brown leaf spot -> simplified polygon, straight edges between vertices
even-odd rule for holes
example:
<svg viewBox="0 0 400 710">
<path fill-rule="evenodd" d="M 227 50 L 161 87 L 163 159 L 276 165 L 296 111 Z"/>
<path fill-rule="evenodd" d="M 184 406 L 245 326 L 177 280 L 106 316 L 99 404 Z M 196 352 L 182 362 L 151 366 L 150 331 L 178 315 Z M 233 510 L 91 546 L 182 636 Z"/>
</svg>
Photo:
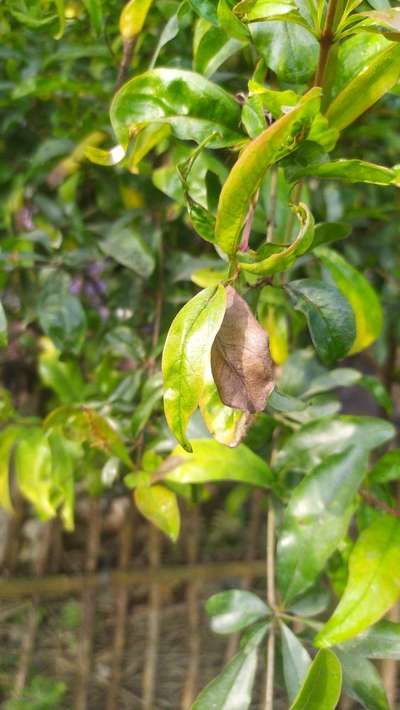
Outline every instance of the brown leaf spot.
<svg viewBox="0 0 400 710">
<path fill-rule="evenodd" d="M 274 386 L 273 375 L 273 367 L 269 349 L 268 336 L 264 330 L 255 318 L 246 302 L 232 287 L 227 287 L 226 291 L 227 299 L 227 305 L 225 315 L 220 329 L 213 344 L 211 354 L 211 366 L 214 380 L 223 404 L 252 413 L 263 410 Z"/>
</svg>

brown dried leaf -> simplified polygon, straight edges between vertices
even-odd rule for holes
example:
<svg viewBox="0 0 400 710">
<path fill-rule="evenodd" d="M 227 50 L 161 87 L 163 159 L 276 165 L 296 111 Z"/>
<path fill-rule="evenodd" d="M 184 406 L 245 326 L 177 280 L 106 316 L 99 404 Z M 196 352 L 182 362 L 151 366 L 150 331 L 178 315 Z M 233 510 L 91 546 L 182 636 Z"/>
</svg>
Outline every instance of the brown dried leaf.
<svg viewBox="0 0 400 710">
<path fill-rule="evenodd" d="M 225 314 L 221 327 L 214 341 L 211 352 L 211 364 L 213 377 L 222 401 L 226 405 L 252 413 L 263 410 L 265 406 L 269 395 L 274 387 L 272 363 L 270 354 L 267 334 L 255 318 L 246 302 L 232 287 L 226 287 L 227 302 Z"/>
</svg>

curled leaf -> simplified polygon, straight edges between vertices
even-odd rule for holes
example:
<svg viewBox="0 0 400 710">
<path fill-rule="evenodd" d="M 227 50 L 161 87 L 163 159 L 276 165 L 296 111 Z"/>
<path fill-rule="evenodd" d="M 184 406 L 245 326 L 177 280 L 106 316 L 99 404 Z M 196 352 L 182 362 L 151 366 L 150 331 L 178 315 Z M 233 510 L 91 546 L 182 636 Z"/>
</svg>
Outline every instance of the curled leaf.
<svg viewBox="0 0 400 710">
<path fill-rule="evenodd" d="M 227 299 L 227 306 L 222 324 L 211 349 L 211 367 L 215 383 L 222 401 L 226 405 L 252 413 L 263 410 L 274 385 L 271 359 L 267 334 L 255 318 L 246 302 L 232 287 L 228 287 L 226 291 Z"/>
</svg>

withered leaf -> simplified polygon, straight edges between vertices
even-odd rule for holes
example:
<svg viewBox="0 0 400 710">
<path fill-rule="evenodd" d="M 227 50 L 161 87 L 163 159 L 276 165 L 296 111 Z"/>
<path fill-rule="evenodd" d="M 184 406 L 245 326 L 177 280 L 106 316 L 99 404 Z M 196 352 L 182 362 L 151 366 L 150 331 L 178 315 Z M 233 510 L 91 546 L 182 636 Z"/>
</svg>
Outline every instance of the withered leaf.
<svg viewBox="0 0 400 710">
<path fill-rule="evenodd" d="M 211 352 L 211 365 L 213 377 L 222 401 L 226 405 L 252 413 L 264 410 L 268 397 L 274 387 L 272 362 L 270 354 L 267 334 L 255 318 L 245 300 L 231 287 L 226 287 L 226 310 L 222 324 L 213 344 Z"/>
</svg>

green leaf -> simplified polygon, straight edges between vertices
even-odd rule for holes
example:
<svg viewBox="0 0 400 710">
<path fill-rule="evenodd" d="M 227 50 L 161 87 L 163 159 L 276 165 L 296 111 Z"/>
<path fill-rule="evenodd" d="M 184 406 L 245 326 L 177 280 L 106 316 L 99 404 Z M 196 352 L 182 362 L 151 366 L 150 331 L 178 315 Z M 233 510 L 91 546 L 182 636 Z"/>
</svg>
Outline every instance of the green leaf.
<svg viewBox="0 0 400 710">
<path fill-rule="evenodd" d="M 62 38 L 65 30 L 66 21 L 65 12 L 65 5 L 64 0 L 53 0 L 56 7 L 59 21 L 59 27 L 58 32 L 53 37 L 58 40 Z"/>
<path fill-rule="evenodd" d="M 315 73 L 317 65 L 319 48 L 318 41 L 307 29 L 288 22 L 273 21 L 275 22 L 261 22 L 250 25 L 250 29 L 253 42 L 266 64 L 277 76 L 280 81 L 293 85 L 306 84 L 311 80 Z"/>
<path fill-rule="evenodd" d="M 149 487 L 140 487 L 136 488 L 133 495 L 136 506 L 141 513 L 145 517 L 169 537 L 174 543 L 178 539 L 180 528 L 180 515 L 177 501 L 176 494 L 162 485 L 154 485 Z"/>
<path fill-rule="evenodd" d="M 315 349 L 323 362 L 329 364 L 343 357 L 350 351 L 356 335 L 355 322 L 353 311 L 349 303 L 337 288 L 326 284 L 322 281 L 315 279 L 302 279 L 288 283 L 286 288 L 292 300 L 294 307 L 305 315 Z"/>
<path fill-rule="evenodd" d="M 223 63 L 242 48 L 242 43 L 233 38 L 229 38 L 223 30 L 217 27 L 211 27 L 202 37 L 196 49 L 193 66 L 194 70 L 200 74 L 208 78 L 216 72 Z"/>
<path fill-rule="evenodd" d="M 70 443 L 56 431 L 50 433 L 48 440 L 50 445 L 52 460 L 52 493 L 51 498 L 53 504 L 58 511 L 66 530 L 71 531 L 74 529 L 74 517 L 75 487 L 74 474 L 75 462 Z"/>
<path fill-rule="evenodd" d="M 27 429 L 19 440 L 15 455 L 15 468 L 17 484 L 23 496 L 33 504 L 39 517 L 46 519 L 56 516 L 56 508 L 52 499 L 53 484 L 52 469 L 52 455 L 48 440 L 44 433 L 39 429 Z"/>
<path fill-rule="evenodd" d="M 11 426 L 0 432 L 0 506 L 9 512 L 13 512 L 13 507 L 10 492 L 10 474 L 9 467 L 11 454 L 19 433 L 19 429 L 17 427 Z"/>
<path fill-rule="evenodd" d="M 103 13 L 102 0 L 84 0 L 84 4 L 90 18 L 91 24 L 95 34 L 98 36 L 102 35 L 103 29 L 104 20 Z"/>
<path fill-rule="evenodd" d="M 245 644 L 224 669 L 221 674 L 204 688 L 192 706 L 192 710 L 248 710 L 251 702 L 251 695 L 254 683 L 257 664 L 257 647 L 265 636 L 267 626 L 265 626 Z"/>
<path fill-rule="evenodd" d="M 7 321 L 3 306 L 1 302 L 0 303 L 0 347 L 6 347 L 8 342 L 7 325 Z"/>
<path fill-rule="evenodd" d="M 225 289 L 220 285 L 215 288 L 211 287 L 203 290 L 184 306 L 172 322 L 164 347 L 162 362 L 162 368 L 165 386 L 164 401 L 165 416 L 171 430 L 185 449 L 191 452 L 191 446 L 186 436 L 186 429 L 190 418 L 198 405 L 204 382 L 205 370 L 210 360 L 211 347 L 223 320 L 225 309 Z"/>
<path fill-rule="evenodd" d="M 56 350 L 49 350 L 40 355 L 39 360 L 39 374 L 44 385 L 52 389 L 57 395 L 62 404 L 72 404 L 83 400 L 85 392 L 85 386 L 78 364 L 72 361 L 62 361 L 59 359 L 60 353 Z"/>
<path fill-rule="evenodd" d="M 307 205 L 301 203 L 292 207 L 292 210 L 300 221 L 300 230 L 298 235 L 292 243 L 288 247 L 282 246 L 281 250 L 276 253 L 265 255 L 269 250 L 270 245 L 266 244 L 256 253 L 249 251 L 238 255 L 238 259 L 241 269 L 259 275 L 265 275 L 285 271 L 291 267 L 298 257 L 310 249 L 313 241 L 314 229 L 314 219 Z"/>
<path fill-rule="evenodd" d="M 286 605 L 313 586 L 318 576 L 346 533 L 353 510 L 353 504 L 356 493 L 366 471 L 367 459 L 365 452 L 357 447 L 350 447 L 343 452 L 330 456 L 301 481 L 292 493 L 285 513 L 282 530 L 278 545 L 277 560 L 277 571 L 280 590 Z"/>
<path fill-rule="evenodd" d="M 212 0 L 189 0 L 190 4 L 195 11 L 198 16 L 206 20 L 214 25 L 218 25 L 218 20 L 216 12 L 216 3 Z"/>
<path fill-rule="evenodd" d="M 373 664 L 365 658 L 360 657 L 353 653 L 345 653 L 336 649 L 337 654 L 342 666 L 343 676 L 343 685 L 345 693 L 350 697 L 358 702 L 368 710 L 390 710 L 386 694 L 379 673 Z"/>
<path fill-rule="evenodd" d="M 378 418 L 362 416 L 345 416 L 329 417 L 311 422 L 303 426 L 289 437 L 277 453 L 275 464 L 277 470 L 295 471 L 306 472 L 318 465 L 330 455 L 343 452 L 348 446 L 357 446 L 367 452 L 390 441 L 395 436 L 395 429 L 389 422 Z"/>
<path fill-rule="evenodd" d="M 337 129 L 342 130 L 354 121 L 375 103 L 396 84 L 400 76 L 400 44 L 392 43 L 387 48 L 373 57 L 371 61 L 364 65 L 363 70 L 349 82 L 335 98 L 329 106 L 326 113 L 330 126 Z"/>
<path fill-rule="evenodd" d="M 379 10 L 359 13 L 363 17 L 367 17 L 371 22 L 371 26 L 368 26 L 368 29 L 373 29 L 385 33 L 385 31 L 389 30 L 395 34 L 400 33 L 400 14 L 398 6 L 385 10 Z"/>
<path fill-rule="evenodd" d="M 350 304 L 354 313 L 356 328 L 356 335 L 349 354 L 356 353 L 366 348 L 380 336 L 383 326 L 383 312 L 378 296 L 369 282 L 361 273 L 347 262 L 340 254 L 325 247 L 320 247 L 315 253 L 325 266 L 337 287 Z"/>
<path fill-rule="evenodd" d="M 133 271 L 144 278 L 148 278 L 154 270 L 155 266 L 155 260 L 150 248 L 137 229 L 130 226 L 115 226 L 107 237 L 99 242 L 99 246 L 104 253 L 112 258 L 119 263 Z"/>
<path fill-rule="evenodd" d="M 340 645 L 340 649 L 346 652 L 353 652 L 359 656 L 375 659 L 379 659 L 390 658 L 400 660 L 400 623 L 382 620 L 365 631 L 363 633 Z"/>
<path fill-rule="evenodd" d="M 337 706 L 341 691 L 342 677 L 341 666 L 335 654 L 328 650 L 322 650 L 317 653 L 310 667 L 302 687 L 290 710 L 334 710 Z"/>
<path fill-rule="evenodd" d="M 61 351 L 69 350 L 78 354 L 83 344 L 86 331 L 86 316 L 79 299 L 69 293 L 65 284 L 54 278 L 47 281 L 39 296 L 38 305 L 38 317 L 40 325 L 45 334 L 52 340 L 57 349 Z"/>
<path fill-rule="evenodd" d="M 217 12 L 219 24 L 229 37 L 233 38 L 243 43 L 247 44 L 251 37 L 248 29 L 246 25 L 240 21 L 238 17 L 234 14 L 232 10 L 234 3 L 232 0 L 219 0 L 217 8 Z"/>
<path fill-rule="evenodd" d="M 301 137 L 305 137 L 319 108 L 321 94 L 319 89 L 314 88 L 307 93 L 293 110 L 279 119 L 250 143 L 243 151 L 231 171 L 222 189 L 218 206 L 215 236 L 216 244 L 226 253 L 230 255 L 235 254 L 239 243 L 241 230 L 245 220 L 253 196 L 259 187 L 268 168 L 295 149 Z"/>
<path fill-rule="evenodd" d="M 373 482 L 380 483 L 385 483 L 391 481 L 400 480 L 400 449 L 394 449 L 386 453 L 379 459 L 370 472 L 370 478 Z"/>
<path fill-rule="evenodd" d="M 339 159 L 334 161 L 302 166 L 292 172 L 291 176 L 293 180 L 306 176 L 310 176 L 333 180 L 337 179 L 343 181 L 353 183 L 359 182 L 385 186 L 392 184 L 400 186 L 399 176 L 396 170 L 379 165 L 356 159 Z"/>
<path fill-rule="evenodd" d="M 308 653 L 302 644 L 288 627 L 284 624 L 280 623 L 283 668 L 286 689 L 288 694 L 289 702 L 292 703 L 296 697 L 300 689 L 309 667 L 311 663 L 311 659 Z"/>
<path fill-rule="evenodd" d="M 174 134 L 182 140 L 193 140 L 199 143 L 216 131 L 218 135 L 207 146 L 215 148 L 234 145 L 244 140 L 239 131 L 240 107 L 234 98 L 217 85 L 195 73 L 176 69 L 158 68 L 146 72 L 130 80 L 118 91 L 113 100 L 110 111 L 111 121 L 119 143 L 126 149 L 134 133 L 145 124 L 153 122 L 170 124 Z"/>
<path fill-rule="evenodd" d="M 349 575 L 345 592 L 332 616 L 315 639 L 316 645 L 326 647 L 346 640 L 358 634 L 380 619 L 396 601 L 400 593 L 400 520 L 383 514 L 361 533 L 354 547 L 349 560 Z"/>
<path fill-rule="evenodd" d="M 347 237 L 351 232 L 351 228 L 348 224 L 341 222 L 324 222 L 316 225 L 314 231 L 314 237 L 312 247 L 313 249 L 318 246 L 330 243 L 334 241 L 341 240 Z"/>
<path fill-rule="evenodd" d="M 211 620 L 211 628 L 215 633 L 224 634 L 229 634 L 237 632 L 264 618 L 272 612 L 269 608 L 258 596 L 248 591 L 235 589 L 217 593 L 208 599 L 206 605 L 206 611 Z"/>
<path fill-rule="evenodd" d="M 173 451 L 172 456 L 176 458 L 176 468 L 166 474 L 165 479 L 181 483 L 200 483 L 223 480 L 238 481 L 249 484 L 264 487 L 270 487 L 272 480 L 271 470 L 262 458 L 253 453 L 247 446 L 241 444 L 235 448 L 229 448 L 211 439 L 198 439 L 192 441 L 193 453 L 191 454 L 178 447 Z"/>
<path fill-rule="evenodd" d="M 311 397 L 317 394 L 324 393 L 337 388 L 355 385 L 360 382 L 362 376 L 359 371 L 349 368 L 343 367 L 331 370 L 313 379 L 308 389 L 303 393 L 302 397 Z"/>
</svg>

